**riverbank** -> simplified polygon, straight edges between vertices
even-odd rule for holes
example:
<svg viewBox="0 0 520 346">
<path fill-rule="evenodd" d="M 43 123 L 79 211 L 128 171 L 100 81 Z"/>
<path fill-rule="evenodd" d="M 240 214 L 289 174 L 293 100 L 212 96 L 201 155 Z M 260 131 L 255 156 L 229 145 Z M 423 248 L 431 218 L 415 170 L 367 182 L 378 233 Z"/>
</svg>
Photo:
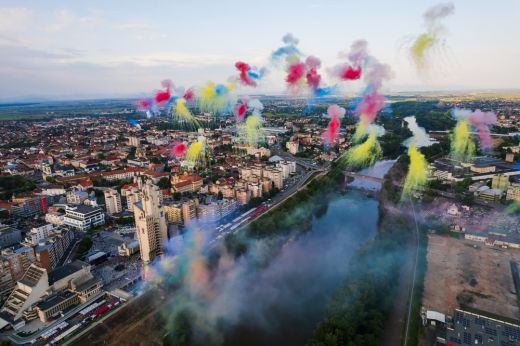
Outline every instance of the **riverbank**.
<svg viewBox="0 0 520 346">
<path fill-rule="evenodd" d="M 377 236 L 358 250 L 351 263 L 349 271 L 344 282 L 331 299 L 326 309 L 325 316 L 318 326 L 309 345 L 345 345 L 349 344 L 362 345 L 399 345 L 400 333 L 393 335 L 394 340 L 383 340 L 383 334 L 391 312 L 395 311 L 395 303 L 400 282 L 400 272 L 408 253 L 406 249 L 413 234 L 413 221 L 407 213 L 401 212 L 400 197 L 401 186 L 408 166 L 407 159 L 403 155 L 385 175 L 379 198 L 379 227 Z M 400 301 L 405 304 L 409 299 L 404 299 Z"/>
</svg>

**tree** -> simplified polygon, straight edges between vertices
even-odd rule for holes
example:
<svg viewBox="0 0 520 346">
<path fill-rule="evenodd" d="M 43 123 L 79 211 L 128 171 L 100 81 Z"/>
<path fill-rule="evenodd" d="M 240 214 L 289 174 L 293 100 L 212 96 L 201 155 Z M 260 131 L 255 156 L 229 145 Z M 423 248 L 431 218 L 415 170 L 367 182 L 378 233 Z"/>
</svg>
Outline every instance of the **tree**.
<svg viewBox="0 0 520 346">
<path fill-rule="evenodd" d="M 162 189 L 167 189 L 171 188 L 171 186 L 170 179 L 167 177 L 163 177 L 158 181 L 157 186 Z"/>
<path fill-rule="evenodd" d="M 56 181 L 55 177 L 51 176 L 47 176 L 45 179 L 47 182 L 52 183 L 56 183 Z"/>
<path fill-rule="evenodd" d="M 152 157 L 150 160 L 151 163 L 160 164 L 162 163 L 162 160 L 158 157 Z"/>
<path fill-rule="evenodd" d="M 454 186 L 454 191 L 457 193 L 461 193 L 465 192 L 472 183 L 473 182 L 471 178 L 469 177 L 459 182 L 456 182 Z"/>
<path fill-rule="evenodd" d="M 78 245 L 78 246 L 75 257 L 76 259 L 82 256 L 87 253 L 90 248 L 92 247 L 93 243 L 90 237 L 87 236 L 82 239 Z"/>
</svg>

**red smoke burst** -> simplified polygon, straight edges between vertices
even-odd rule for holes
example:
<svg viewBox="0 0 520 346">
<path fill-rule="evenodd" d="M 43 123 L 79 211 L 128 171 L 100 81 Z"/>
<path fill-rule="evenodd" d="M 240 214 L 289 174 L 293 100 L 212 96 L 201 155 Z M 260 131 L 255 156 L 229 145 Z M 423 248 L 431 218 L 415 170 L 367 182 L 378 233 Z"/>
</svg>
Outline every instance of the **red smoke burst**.
<svg viewBox="0 0 520 346">
<path fill-rule="evenodd" d="M 237 122 L 239 122 L 243 121 L 245 115 L 247 110 L 247 103 L 243 102 L 244 103 L 237 104 L 235 111 Z"/>
<path fill-rule="evenodd" d="M 314 67 L 312 68 L 310 68 L 306 75 L 307 83 L 309 86 L 310 87 L 314 89 L 318 88 L 321 80 L 321 76 Z"/>
<path fill-rule="evenodd" d="M 155 102 L 160 104 L 161 103 L 168 101 L 170 98 L 170 89 L 172 84 L 170 80 L 163 80 L 161 83 L 162 87 L 166 89 L 164 90 L 157 91 L 154 97 Z"/>
<path fill-rule="evenodd" d="M 148 99 L 138 100 L 137 106 L 140 111 L 144 111 L 151 107 L 151 103 Z"/>
<path fill-rule="evenodd" d="M 257 84 L 253 79 L 249 77 L 247 73 L 251 68 L 247 63 L 240 61 L 239 61 L 235 63 L 235 67 L 240 71 L 240 73 L 239 77 L 241 82 L 245 85 L 251 86 L 255 87 Z"/>
<path fill-rule="evenodd" d="M 344 117 L 346 110 L 335 104 L 330 106 L 327 110 L 328 115 L 331 117 L 327 129 L 323 134 L 323 138 L 326 143 L 330 145 L 334 142 L 339 134 L 340 122 L 340 118 Z"/>
<path fill-rule="evenodd" d="M 164 91 L 159 91 L 155 93 L 154 99 L 156 103 L 162 103 L 168 101 L 170 98 L 170 90 L 168 89 Z"/>
<path fill-rule="evenodd" d="M 182 156 L 186 151 L 186 144 L 182 143 L 177 143 L 179 144 L 174 145 L 171 151 L 171 156 L 177 157 L 177 158 Z"/>
<path fill-rule="evenodd" d="M 288 74 L 286 78 L 287 82 L 292 85 L 297 83 L 304 75 L 305 71 L 305 64 L 300 62 L 293 64 L 288 67 Z"/>
<path fill-rule="evenodd" d="M 330 144 L 334 143 L 334 142 L 336 138 L 339 134 L 340 121 L 337 116 L 334 116 L 329 122 L 327 129 L 324 133 L 323 136 L 326 143 Z"/>
<path fill-rule="evenodd" d="M 194 91 L 193 89 L 189 89 L 184 93 L 183 97 L 186 101 L 190 101 L 194 99 L 195 95 Z"/>
<path fill-rule="evenodd" d="M 346 66 L 340 73 L 340 78 L 346 80 L 356 80 L 360 78 L 362 70 L 360 66 L 356 68 L 355 68 L 351 66 Z"/>
</svg>

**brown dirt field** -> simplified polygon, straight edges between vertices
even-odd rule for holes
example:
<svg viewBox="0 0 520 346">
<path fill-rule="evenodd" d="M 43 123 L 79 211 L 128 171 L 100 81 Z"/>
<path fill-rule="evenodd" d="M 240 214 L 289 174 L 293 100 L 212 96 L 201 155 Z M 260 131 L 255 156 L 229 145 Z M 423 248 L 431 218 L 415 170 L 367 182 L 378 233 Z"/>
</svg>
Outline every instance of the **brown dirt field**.
<svg viewBox="0 0 520 346">
<path fill-rule="evenodd" d="M 462 239 L 456 239 L 448 236 L 430 235 L 428 245 L 427 262 L 428 260 L 423 299 L 423 306 L 427 309 L 435 310 L 451 315 L 455 308 L 460 307 L 456 297 L 462 293 L 473 298 L 473 302 L 469 306 L 496 314 L 520 320 L 520 314 L 510 267 L 510 260 L 515 259 L 520 261 L 520 251 L 512 249 L 501 249 L 487 246 L 483 244 Z M 474 249 L 473 244 L 480 247 Z"/>
</svg>

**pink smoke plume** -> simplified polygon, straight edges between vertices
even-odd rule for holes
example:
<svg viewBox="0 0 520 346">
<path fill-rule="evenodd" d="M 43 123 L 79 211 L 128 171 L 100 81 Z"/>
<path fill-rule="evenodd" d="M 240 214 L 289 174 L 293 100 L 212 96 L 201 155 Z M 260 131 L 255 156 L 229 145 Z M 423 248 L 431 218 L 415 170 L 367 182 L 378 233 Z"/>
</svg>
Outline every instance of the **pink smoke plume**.
<svg viewBox="0 0 520 346">
<path fill-rule="evenodd" d="M 327 116 L 330 117 L 330 120 L 327 128 L 323 134 L 323 139 L 326 144 L 330 145 L 334 143 L 336 139 L 339 134 L 340 123 L 340 119 L 344 117 L 346 110 L 336 104 L 332 104 L 334 105 L 329 106 L 327 110 Z"/>
<path fill-rule="evenodd" d="M 364 95 L 361 102 L 357 106 L 355 112 L 360 119 L 361 122 L 365 125 L 370 124 L 374 121 L 376 117 L 378 112 L 384 107 L 385 100 L 383 95 L 380 94 L 376 91 L 371 92 L 371 93 Z"/>
<path fill-rule="evenodd" d="M 184 92 L 183 97 L 186 101 L 192 101 L 194 99 L 195 95 L 195 93 L 193 89 L 191 88 Z"/>
<path fill-rule="evenodd" d="M 248 73 L 251 69 L 250 65 L 244 62 L 240 61 L 239 61 L 235 63 L 235 66 L 240 73 L 239 78 L 240 82 L 245 85 L 249 86 L 256 87 L 257 85 L 256 81 L 251 78 L 248 74 Z"/>
<path fill-rule="evenodd" d="M 350 50 L 347 54 L 349 61 L 353 64 L 359 67 L 368 56 L 368 52 L 367 48 L 368 44 L 367 41 L 363 40 L 356 40 L 351 46 Z"/>
<path fill-rule="evenodd" d="M 236 107 L 235 108 L 236 121 L 238 122 L 242 122 L 244 119 L 247 109 L 247 102 L 246 100 L 242 100 L 242 103 L 237 103 Z"/>
<path fill-rule="evenodd" d="M 366 67 L 364 77 L 367 83 L 371 90 L 375 90 L 377 91 L 382 87 L 383 81 L 388 80 L 392 78 L 392 74 L 390 66 L 386 64 L 381 63 L 375 58 L 371 57 Z"/>
<path fill-rule="evenodd" d="M 497 121 L 497 117 L 495 113 L 491 111 L 489 112 L 484 112 L 478 109 L 471 113 L 471 114 L 468 118 L 469 123 L 475 127 L 478 133 L 479 140 L 481 148 L 488 149 L 493 147 L 493 141 L 490 134 L 490 126 L 494 125 Z"/>
</svg>

